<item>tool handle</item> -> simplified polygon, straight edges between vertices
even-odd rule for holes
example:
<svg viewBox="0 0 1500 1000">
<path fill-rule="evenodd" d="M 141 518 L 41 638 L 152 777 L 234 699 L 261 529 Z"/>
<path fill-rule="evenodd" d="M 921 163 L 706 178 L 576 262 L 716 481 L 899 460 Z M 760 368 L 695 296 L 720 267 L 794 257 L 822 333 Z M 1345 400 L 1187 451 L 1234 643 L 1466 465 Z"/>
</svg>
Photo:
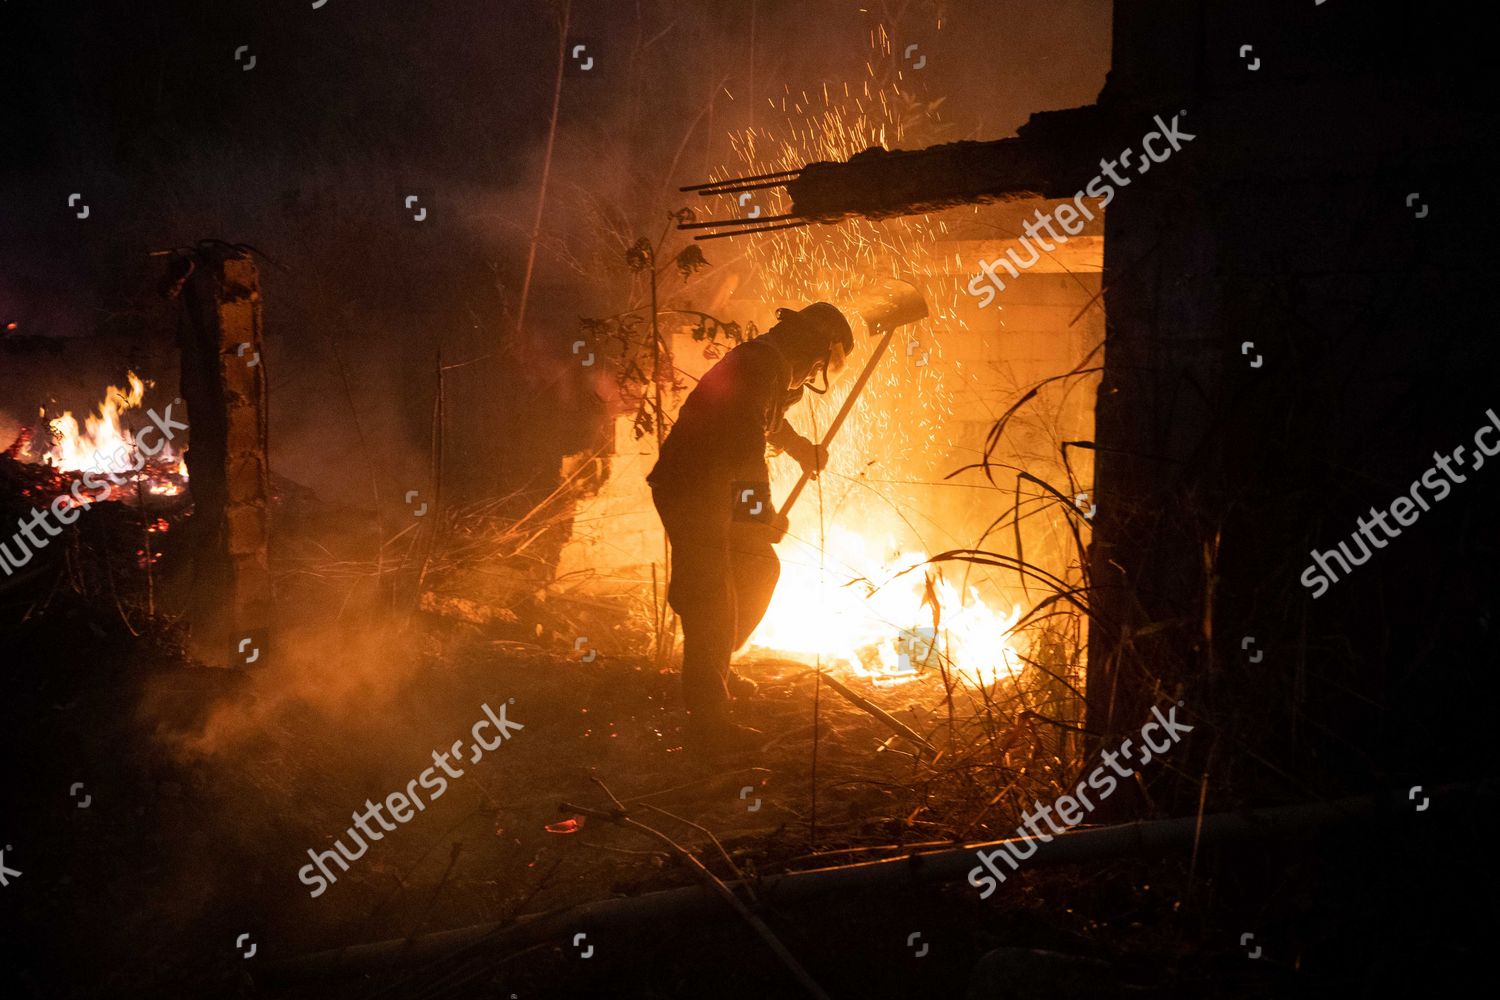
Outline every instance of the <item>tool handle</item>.
<svg viewBox="0 0 1500 1000">
<path fill-rule="evenodd" d="M 829 445 L 851 411 L 860 394 L 872 375 L 875 368 L 893 338 L 895 331 L 894 327 L 885 331 L 880 341 L 875 347 L 862 372 L 846 397 L 839 411 L 823 436 L 820 446 L 825 448 Z M 804 469 L 803 473 L 787 497 L 780 512 L 783 517 L 788 516 L 790 510 L 812 477 L 812 471 Z"/>
</svg>

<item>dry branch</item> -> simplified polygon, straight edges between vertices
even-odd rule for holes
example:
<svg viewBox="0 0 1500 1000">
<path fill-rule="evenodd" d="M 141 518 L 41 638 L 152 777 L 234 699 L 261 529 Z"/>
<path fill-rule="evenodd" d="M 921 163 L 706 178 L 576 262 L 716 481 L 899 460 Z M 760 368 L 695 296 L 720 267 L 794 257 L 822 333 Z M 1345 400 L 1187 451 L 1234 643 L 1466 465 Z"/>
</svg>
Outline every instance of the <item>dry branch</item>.
<svg viewBox="0 0 1500 1000">
<path fill-rule="evenodd" d="M 663 833 L 630 818 L 622 810 L 601 811 L 564 802 L 560 804 L 560 811 L 580 814 L 618 825 L 648 835 L 662 842 L 687 863 L 704 884 L 717 893 L 756 931 L 810 995 L 825 1000 L 831 1000 L 768 926 L 737 897 L 729 886 L 707 869 L 697 857 Z"/>
<path fill-rule="evenodd" d="M 929 759 L 936 759 L 938 750 L 926 739 L 885 711 L 854 692 L 830 674 L 825 673 L 822 679 L 851 703 L 887 725 L 897 734 L 911 741 L 927 754 Z"/>
</svg>

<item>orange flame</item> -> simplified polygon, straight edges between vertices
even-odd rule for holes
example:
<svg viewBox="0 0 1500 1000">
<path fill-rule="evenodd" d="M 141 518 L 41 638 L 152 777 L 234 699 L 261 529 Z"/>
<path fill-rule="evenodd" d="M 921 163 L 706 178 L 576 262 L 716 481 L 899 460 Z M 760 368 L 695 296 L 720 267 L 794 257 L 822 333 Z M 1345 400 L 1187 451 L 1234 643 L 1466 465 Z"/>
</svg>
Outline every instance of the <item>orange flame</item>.
<svg viewBox="0 0 1500 1000">
<path fill-rule="evenodd" d="M 749 645 L 811 663 L 820 656 L 824 665 L 845 667 L 861 675 L 888 682 L 910 679 L 923 670 L 948 669 L 986 686 L 1023 668 L 1016 646 L 1020 639 L 1010 633 L 1021 613 L 1018 605 L 1007 616 L 988 606 L 973 586 L 964 593 L 935 567 L 923 567 L 925 554 L 900 549 L 893 535 L 885 535 L 883 545 L 870 539 L 877 525 L 867 520 L 859 532 L 836 524 L 829 528 L 821 555 L 815 543 L 790 536 L 779 546 L 783 572 L 767 613 Z"/>
<path fill-rule="evenodd" d="M 110 385 L 98 407 L 98 416 L 87 415 L 81 432 L 77 420 L 69 410 L 48 423 L 56 438 L 50 450 L 41 456 L 42 462 L 65 472 L 75 472 L 98 468 L 97 463 L 107 463 L 123 449 L 128 453 L 134 448 L 133 436 L 123 428 L 121 417 L 126 411 L 140 407 L 147 385 L 133 372 L 127 372 L 129 390 Z"/>
</svg>

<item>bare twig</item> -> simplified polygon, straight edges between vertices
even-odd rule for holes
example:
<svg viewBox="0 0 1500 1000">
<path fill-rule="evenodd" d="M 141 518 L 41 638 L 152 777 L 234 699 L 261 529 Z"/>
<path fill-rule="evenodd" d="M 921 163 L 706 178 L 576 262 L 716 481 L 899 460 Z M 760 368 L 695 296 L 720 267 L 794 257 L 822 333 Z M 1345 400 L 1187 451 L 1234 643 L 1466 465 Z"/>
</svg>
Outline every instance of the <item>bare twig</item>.
<svg viewBox="0 0 1500 1000">
<path fill-rule="evenodd" d="M 618 825 L 652 837 L 663 843 L 687 863 L 704 884 L 727 902 L 761 937 L 810 995 L 825 1000 L 829 1000 L 827 993 L 817 984 L 769 927 L 743 903 L 724 882 L 707 869 L 697 857 L 663 833 L 632 819 L 621 810 L 603 811 L 564 802 L 558 808 L 563 812 L 583 815 Z"/>
<path fill-rule="evenodd" d="M 704 834 L 715 846 L 733 874 L 738 879 L 743 880 L 745 876 L 731 858 L 715 835 L 705 827 L 648 803 L 640 803 L 645 807 L 668 818 L 693 828 Z M 590 779 L 606 794 L 622 816 L 628 811 L 624 805 L 599 777 L 591 775 Z M 753 890 L 746 886 L 753 900 L 755 898 Z"/>
<path fill-rule="evenodd" d="M 666 817 L 693 828 L 704 834 L 715 846 L 728 867 L 737 879 L 744 881 L 745 877 L 744 873 L 732 859 L 717 837 L 708 829 L 696 823 L 648 803 L 642 803 L 645 807 Z M 753 900 L 758 903 L 758 899 L 751 885 L 746 881 L 744 887 Z"/>
<path fill-rule="evenodd" d="M 552 106 L 537 199 L 537 203 L 518 309 L 516 328 L 518 336 L 524 336 L 524 325 L 538 241 L 540 237 L 557 128 L 565 65 L 568 29 L 570 16 L 571 0 L 566 1 L 562 10 L 558 41 L 558 61 L 555 79 Z"/>
</svg>

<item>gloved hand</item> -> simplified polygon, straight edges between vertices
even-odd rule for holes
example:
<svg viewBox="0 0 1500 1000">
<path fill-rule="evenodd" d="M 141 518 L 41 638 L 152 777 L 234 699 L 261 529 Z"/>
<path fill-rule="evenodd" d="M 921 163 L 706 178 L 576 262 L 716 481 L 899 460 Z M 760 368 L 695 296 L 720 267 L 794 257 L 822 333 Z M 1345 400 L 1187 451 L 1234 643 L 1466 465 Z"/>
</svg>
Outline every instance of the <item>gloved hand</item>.
<svg viewBox="0 0 1500 1000">
<path fill-rule="evenodd" d="M 769 536 L 769 541 L 774 545 L 783 540 L 789 527 L 789 519 L 779 512 L 772 511 L 768 520 L 762 522 Z"/>
<path fill-rule="evenodd" d="M 786 450 L 802 467 L 806 471 L 812 473 L 812 478 L 817 478 L 818 473 L 826 466 L 828 458 L 827 448 L 821 444 L 815 444 L 799 435 L 788 440 Z"/>
</svg>

